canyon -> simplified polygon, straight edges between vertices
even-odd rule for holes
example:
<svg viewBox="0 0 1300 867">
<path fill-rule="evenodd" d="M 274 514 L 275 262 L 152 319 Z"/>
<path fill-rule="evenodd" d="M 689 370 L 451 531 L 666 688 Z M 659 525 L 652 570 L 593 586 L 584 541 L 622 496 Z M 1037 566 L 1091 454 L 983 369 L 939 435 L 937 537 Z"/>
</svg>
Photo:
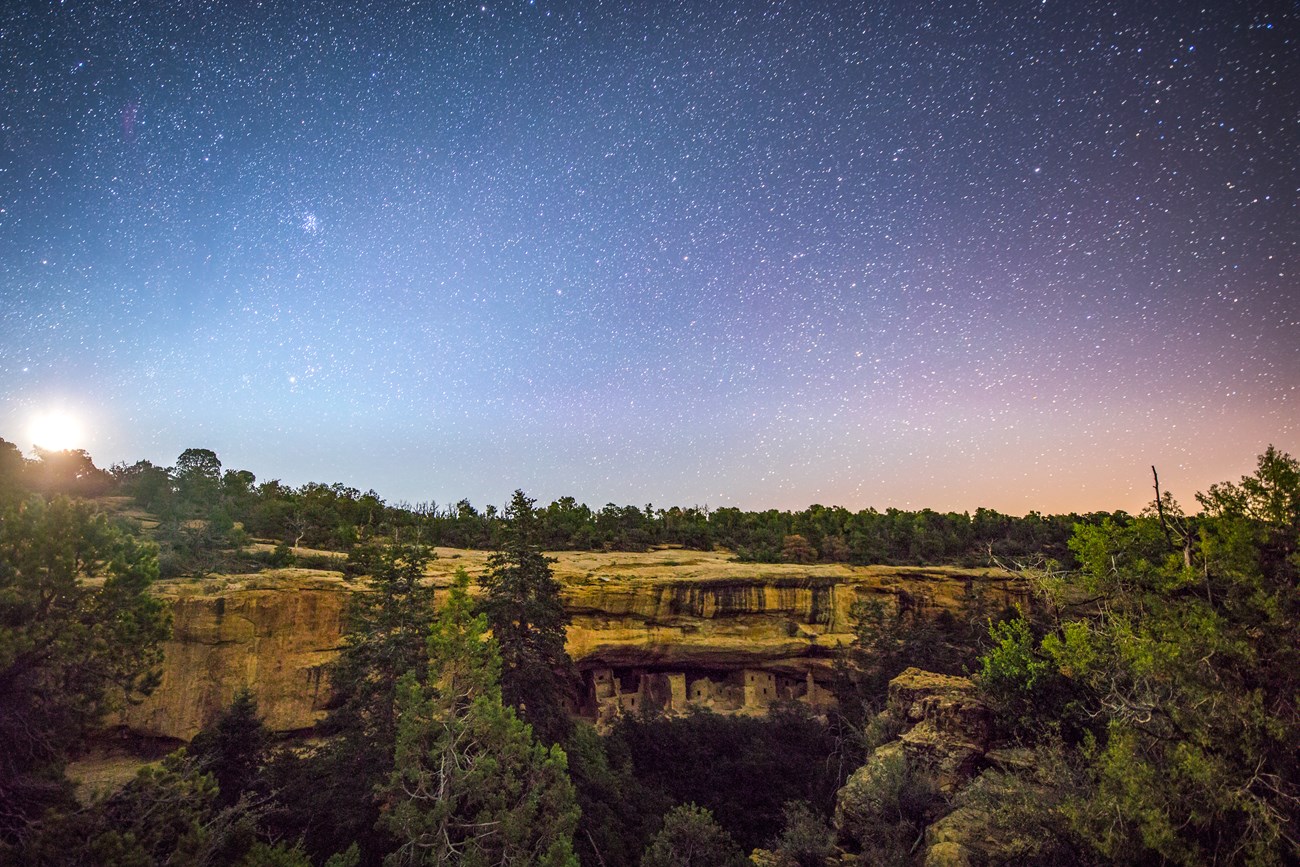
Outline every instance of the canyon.
<svg viewBox="0 0 1300 867">
<path fill-rule="evenodd" d="M 559 552 L 553 567 L 569 616 L 568 649 L 583 680 L 579 714 L 600 722 L 645 709 L 678 713 L 701 707 L 724 713 L 763 713 L 775 701 L 800 700 L 819 712 L 834 703 L 830 691 L 837 648 L 854 640 L 855 605 L 876 601 L 885 607 L 916 606 L 936 617 L 1027 603 L 1027 589 L 1014 574 L 992 569 L 740 563 L 727 553 L 666 548 L 644 552 Z M 325 714 L 331 700 L 326 668 L 341 648 L 348 598 L 367 589 L 364 580 L 347 581 L 341 571 L 293 569 L 159 582 L 154 589 L 170 606 L 174 632 L 166 645 L 160 686 L 148 697 L 123 709 L 116 722 L 137 736 L 186 741 L 213 719 L 241 687 L 253 691 L 267 727 L 279 732 L 306 732 Z M 459 566 L 475 577 L 486 569 L 487 552 L 443 548 L 426 573 L 433 586 L 445 589 Z"/>
</svg>

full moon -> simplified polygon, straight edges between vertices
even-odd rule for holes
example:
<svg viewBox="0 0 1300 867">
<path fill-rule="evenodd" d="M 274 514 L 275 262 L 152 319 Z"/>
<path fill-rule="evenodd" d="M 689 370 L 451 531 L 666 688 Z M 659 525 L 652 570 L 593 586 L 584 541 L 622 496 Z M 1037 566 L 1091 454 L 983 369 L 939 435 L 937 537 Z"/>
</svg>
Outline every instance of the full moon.
<svg viewBox="0 0 1300 867">
<path fill-rule="evenodd" d="M 64 411 L 50 411 L 34 417 L 28 429 L 30 439 L 36 445 L 42 448 L 52 450 L 62 450 L 76 447 L 81 443 L 83 434 L 81 425 L 75 417 Z"/>
</svg>

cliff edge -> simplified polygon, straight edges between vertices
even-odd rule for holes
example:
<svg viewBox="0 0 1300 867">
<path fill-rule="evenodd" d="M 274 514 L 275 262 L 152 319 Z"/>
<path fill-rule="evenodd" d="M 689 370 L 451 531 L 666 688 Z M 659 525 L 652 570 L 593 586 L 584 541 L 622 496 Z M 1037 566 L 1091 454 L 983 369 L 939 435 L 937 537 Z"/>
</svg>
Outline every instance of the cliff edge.
<svg viewBox="0 0 1300 867">
<path fill-rule="evenodd" d="M 558 553 L 554 568 L 569 615 L 568 649 L 584 679 L 586 694 L 580 712 L 599 719 L 651 705 L 675 713 L 696 704 L 724 712 L 761 712 L 772 702 L 787 698 L 824 706 L 835 647 L 853 640 L 853 605 L 873 598 L 889 606 L 901 599 L 939 611 L 957 612 L 977 598 L 997 607 L 1024 599 L 1024 588 L 1010 575 L 992 570 L 736 563 L 726 553 L 662 549 L 641 554 L 573 552 Z M 245 685 L 254 692 L 267 725 L 277 731 L 307 730 L 325 713 L 330 697 L 324 669 L 340 648 L 348 597 L 366 589 L 364 581 L 346 582 L 341 572 L 281 568 L 252 575 L 160 582 L 155 591 L 171 605 L 174 633 L 166 645 L 161 684 L 149 698 L 124 710 L 120 722 L 137 735 L 189 740 Z M 440 549 L 427 580 L 444 587 L 457 566 L 479 575 L 486 566 L 486 552 Z"/>
</svg>

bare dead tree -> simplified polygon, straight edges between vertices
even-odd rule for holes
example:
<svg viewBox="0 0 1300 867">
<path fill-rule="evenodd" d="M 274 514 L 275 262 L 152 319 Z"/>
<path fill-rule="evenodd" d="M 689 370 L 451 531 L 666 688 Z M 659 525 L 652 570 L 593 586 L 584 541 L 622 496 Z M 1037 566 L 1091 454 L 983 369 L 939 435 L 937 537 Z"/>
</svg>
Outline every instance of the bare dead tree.
<svg viewBox="0 0 1300 867">
<path fill-rule="evenodd" d="M 1175 548 L 1170 530 L 1166 520 L 1156 467 L 1153 464 L 1151 467 L 1153 475 L 1155 491 L 1155 499 L 1159 521 L 1167 543 L 1171 550 Z"/>
</svg>

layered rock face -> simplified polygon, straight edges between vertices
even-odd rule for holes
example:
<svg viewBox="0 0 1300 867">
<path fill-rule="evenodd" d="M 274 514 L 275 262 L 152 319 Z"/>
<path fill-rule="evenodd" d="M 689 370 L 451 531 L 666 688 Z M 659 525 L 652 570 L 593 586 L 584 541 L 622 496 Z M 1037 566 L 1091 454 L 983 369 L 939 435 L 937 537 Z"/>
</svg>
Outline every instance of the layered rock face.
<svg viewBox="0 0 1300 867">
<path fill-rule="evenodd" d="M 760 712 L 777 700 L 794 699 L 825 708 L 835 647 L 852 641 L 854 604 L 874 599 L 891 606 L 901 597 L 939 612 L 956 612 L 977 598 L 996 607 L 1023 600 L 1023 588 L 1006 574 L 985 570 L 739 564 L 725 554 L 673 550 L 634 554 L 561 553 L 554 567 L 571 619 L 567 645 L 588 690 L 581 712 L 596 719 L 650 705 L 674 713 L 695 705 L 723 712 Z M 364 583 L 345 583 L 340 573 L 274 569 L 257 575 L 160 584 L 157 591 L 171 604 L 174 637 L 166 644 L 162 683 L 151 697 L 123 712 L 121 722 L 138 734 L 187 740 L 218 713 L 242 686 L 253 690 L 268 726 L 277 731 L 307 730 L 323 715 L 330 696 L 322 668 L 339 651 L 348 596 L 364 590 Z M 441 549 L 428 579 L 443 587 L 457 565 L 479 574 L 486 554 Z"/>
</svg>

